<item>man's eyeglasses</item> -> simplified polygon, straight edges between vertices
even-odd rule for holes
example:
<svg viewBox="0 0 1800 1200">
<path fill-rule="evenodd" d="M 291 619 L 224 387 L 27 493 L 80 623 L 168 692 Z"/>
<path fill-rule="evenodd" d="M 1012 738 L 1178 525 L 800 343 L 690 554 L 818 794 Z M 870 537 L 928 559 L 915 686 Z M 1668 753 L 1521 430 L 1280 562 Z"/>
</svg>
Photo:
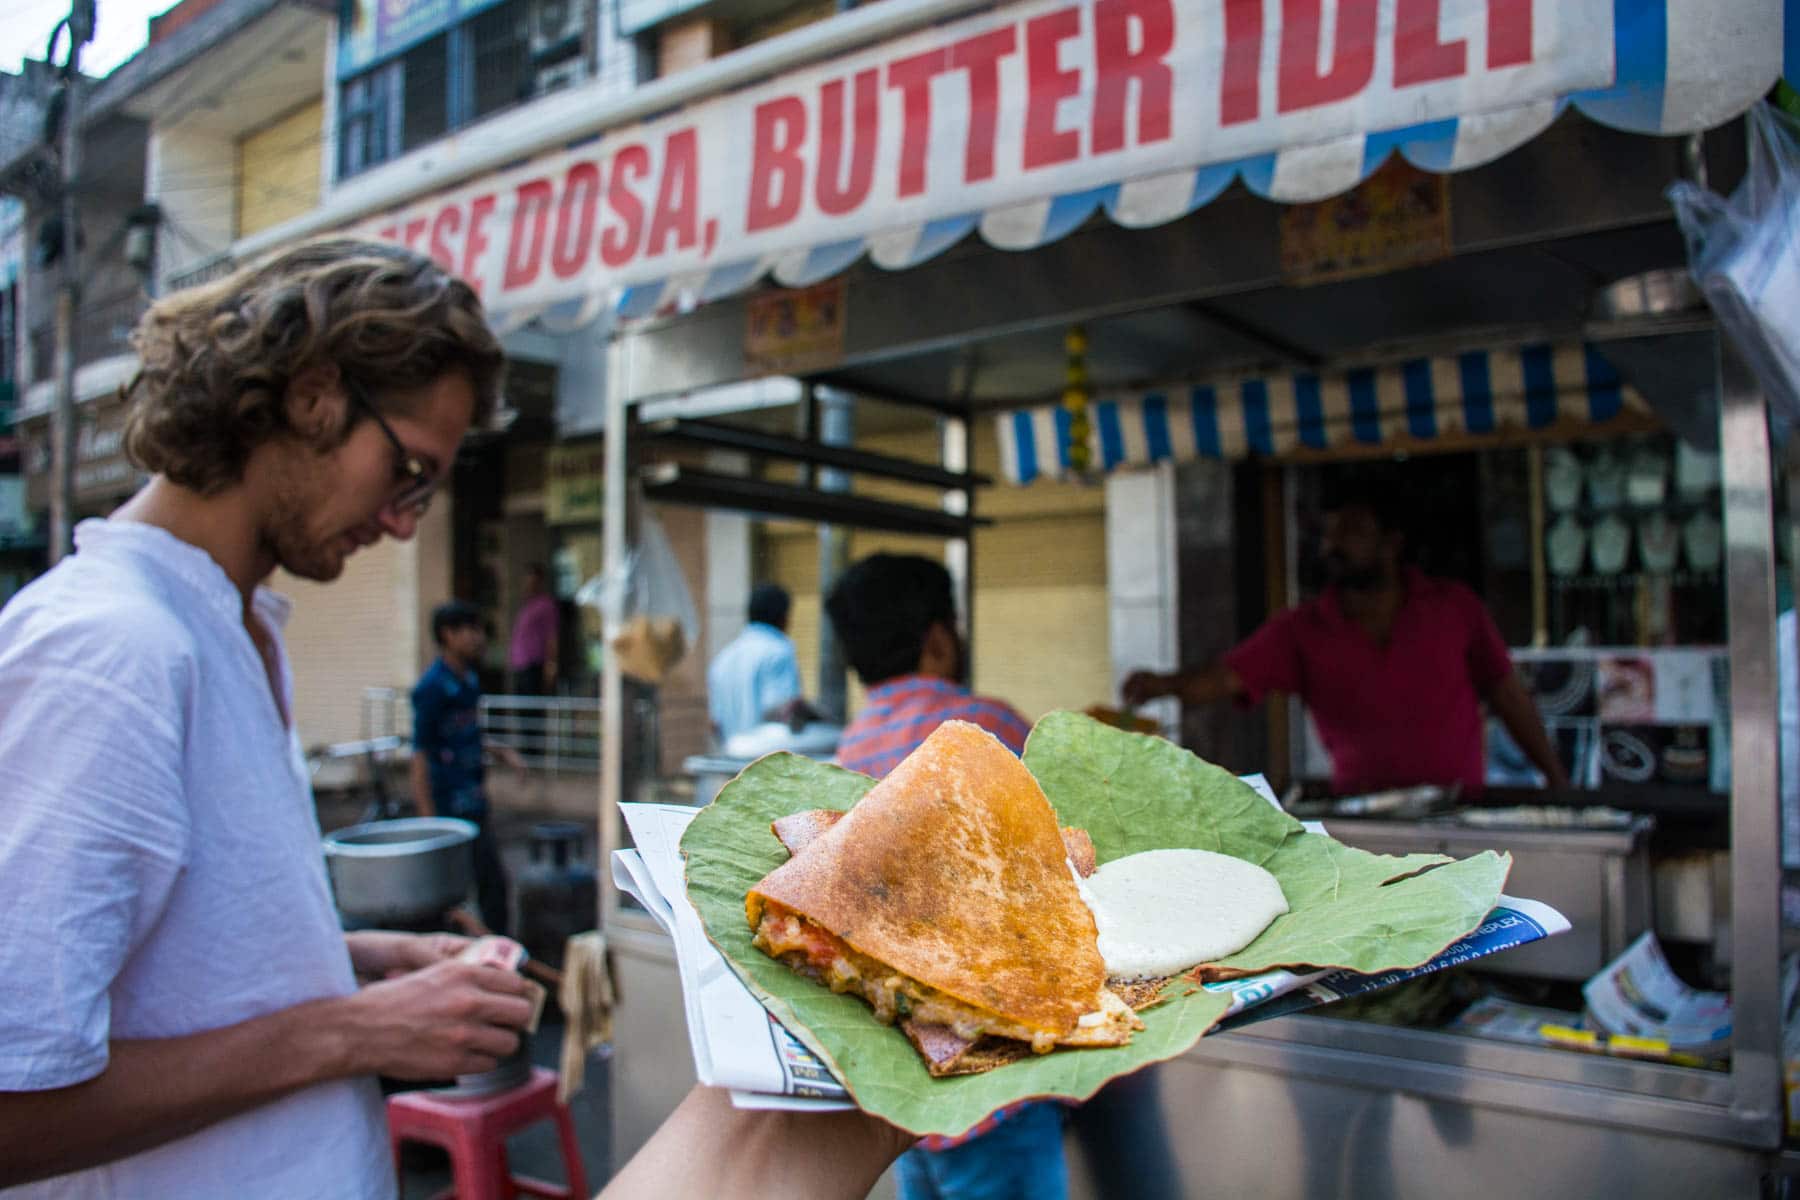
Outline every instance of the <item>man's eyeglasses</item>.
<svg viewBox="0 0 1800 1200">
<path fill-rule="evenodd" d="M 429 508 L 439 482 L 420 457 L 407 449 L 370 400 L 362 387 L 346 377 L 340 377 L 346 396 L 375 423 L 393 447 L 396 456 L 395 475 L 399 489 L 389 505 L 396 513 L 420 516 Z"/>
</svg>

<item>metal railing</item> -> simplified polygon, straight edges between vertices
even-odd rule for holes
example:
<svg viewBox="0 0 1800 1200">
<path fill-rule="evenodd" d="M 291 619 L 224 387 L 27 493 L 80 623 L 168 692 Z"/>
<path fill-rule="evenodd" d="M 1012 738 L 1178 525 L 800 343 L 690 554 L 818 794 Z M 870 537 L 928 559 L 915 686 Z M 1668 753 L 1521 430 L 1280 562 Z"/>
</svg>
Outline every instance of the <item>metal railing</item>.
<svg viewBox="0 0 1800 1200">
<path fill-rule="evenodd" d="M 165 293 L 177 291 L 223 278 L 234 270 L 237 264 L 230 252 L 222 252 L 197 261 L 177 272 L 165 276 L 163 289 Z"/>
<path fill-rule="evenodd" d="M 598 773 L 600 757 L 600 701 L 587 698 L 496 695 L 481 698 L 480 713 L 484 733 L 495 741 L 511 746 L 532 768 L 556 772 Z"/>
<path fill-rule="evenodd" d="M 484 734 L 494 741 L 514 748 L 533 770 L 556 772 L 598 772 L 600 751 L 600 707 L 598 699 L 582 697 L 493 695 L 481 697 L 479 712 Z M 365 688 L 362 700 L 362 731 L 365 742 L 387 738 L 411 739 L 411 706 L 407 691 L 388 687 Z"/>
<path fill-rule="evenodd" d="M 148 305 L 148 299 L 133 286 L 83 300 L 76 313 L 76 340 L 79 351 L 79 365 L 129 350 L 129 335 Z M 35 367 L 34 382 L 55 378 L 53 367 L 56 347 L 54 324 L 46 317 L 34 323 L 27 335 L 30 340 Z"/>
<path fill-rule="evenodd" d="M 397 736 L 387 736 L 315 747 L 306 756 L 310 782 L 317 797 L 326 790 L 326 779 L 330 779 L 330 790 L 361 806 L 360 814 L 353 818 L 353 823 L 387 819 L 407 814 L 410 803 L 403 765 L 410 750 L 406 740 Z M 349 766 L 348 774 L 332 770 L 340 766 Z"/>
</svg>

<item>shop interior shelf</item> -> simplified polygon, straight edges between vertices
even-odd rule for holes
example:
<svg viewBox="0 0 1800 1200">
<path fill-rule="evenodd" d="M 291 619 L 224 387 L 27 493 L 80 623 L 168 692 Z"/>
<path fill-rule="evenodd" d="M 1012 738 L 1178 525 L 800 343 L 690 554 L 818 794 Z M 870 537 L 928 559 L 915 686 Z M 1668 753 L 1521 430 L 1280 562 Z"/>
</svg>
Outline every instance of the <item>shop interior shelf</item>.
<svg viewBox="0 0 1800 1200">
<path fill-rule="evenodd" d="M 668 419 L 642 424 L 636 431 L 639 437 L 655 441 L 730 450 L 814 466 L 827 467 L 940 488 L 966 490 L 991 484 L 991 478 L 981 474 L 955 472 L 925 463 L 736 427 L 718 422 L 690 419 Z"/>
<path fill-rule="evenodd" d="M 1551 575 L 1548 582 L 1551 587 L 1559 589 L 1619 589 L 1635 587 L 1640 581 L 1661 579 L 1676 587 L 1719 587 L 1720 574 L 1717 570 L 1694 571 L 1690 570 L 1661 574 L 1638 570 L 1632 570 L 1608 574 Z"/>
<path fill-rule="evenodd" d="M 894 533 L 957 538 L 967 537 L 974 527 L 992 523 L 982 519 L 956 515 L 940 510 L 891 502 L 848 493 L 835 493 L 748 477 L 721 474 L 674 463 L 654 463 L 640 470 L 644 498 L 652 502 L 709 506 L 771 516 L 779 516 Z"/>
</svg>

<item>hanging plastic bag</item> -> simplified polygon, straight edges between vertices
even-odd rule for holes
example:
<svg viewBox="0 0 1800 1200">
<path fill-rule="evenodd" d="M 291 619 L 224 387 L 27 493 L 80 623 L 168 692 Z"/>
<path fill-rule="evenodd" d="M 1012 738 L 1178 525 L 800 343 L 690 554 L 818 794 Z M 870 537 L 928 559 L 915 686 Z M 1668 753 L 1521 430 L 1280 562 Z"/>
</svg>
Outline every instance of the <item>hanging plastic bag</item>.
<svg viewBox="0 0 1800 1200">
<path fill-rule="evenodd" d="M 1689 267 L 1720 322 L 1759 379 L 1772 406 L 1789 421 L 1800 420 L 1800 250 L 1800 124 L 1766 101 L 1753 107 L 1746 116 L 1749 139 L 1748 171 L 1736 191 L 1726 198 L 1690 182 L 1676 183 L 1667 192 L 1688 245 Z"/>
<path fill-rule="evenodd" d="M 623 674 L 649 684 L 659 684 L 699 637 L 698 615 L 681 568 L 658 519 L 646 509 L 641 515 L 638 544 L 629 551 L 620 567 L 589 580 L 577 593 L 577 603 L 598 607 L 615 631 L 609 644 Z"/>
</svg>

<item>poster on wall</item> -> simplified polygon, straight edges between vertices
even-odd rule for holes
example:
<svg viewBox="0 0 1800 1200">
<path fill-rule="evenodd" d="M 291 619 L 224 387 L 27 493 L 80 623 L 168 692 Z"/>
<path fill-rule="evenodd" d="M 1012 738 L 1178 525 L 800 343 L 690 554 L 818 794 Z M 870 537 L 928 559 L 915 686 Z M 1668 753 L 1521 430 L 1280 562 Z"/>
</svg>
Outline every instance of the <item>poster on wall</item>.
<svg viewBox="0 0 1800 1200">
<path fill-rule="evenodd" d="M 604 446 L 600 441 L 551 446 L 546 453 L 545 522 L 552 525 L 599 523 L 604 517 Z"/>
<path fill-rule="evenodd" d="M 1724 651 L 1716 647 L 1616 648 L 1568 647 L 1514 650 L 1515 663 L 1573 784 L 1582 788 L 1622 785 L 1666 784 L 1721 792 L 1728 788 L 1727 672 Z M 1490 718 L 1487 740 L 1488 783 L 1493 786 L 1541 786 L 1542 778 L 1499 722 Z"/>
<path fill-rule="evenodd" d="M 1280 252 L 1284 283 L 1301 286 L 1376 274 L 1448 258 L 1452 250 L 1448 178 L 1419 169 L 1396 157 L 1351 191 L 1320 202 L 1285 206 L 1280 215 Z"/>
<path fill-rule="evenodd" d="M 1600 786 L 1602 773 L 1598 749 L 1597 726 L 1590 718 L 1545 718 L 1546 734 L 1573 787 L 1590 789 Z M 1546 786 L 1546 779 L 1520 747 L 1498 718 L 1489 717 L 1485 733 L 1486 765 L 1485 781 L 1489 787 L 1541 788 Z"/>
<path fill-rule="evenodd" d="M 748 301 L 745 346 L 746 364 L 754 374 L 785 374 L 800 373 L 831 365 L 842 357 L 846 317 L 843 281 L 834 279 L 808 288 L 773 291 L 754 296 Z"/>
<path fill-rule="evenodd" d="M 1598 715 L 1602 723 L 1617 724 L 1652 721 L 1656 718 L 1657 678 L 1654 659 L 1647 655 L 1623 655 L 1601 658 L 1597 664 Z"/>
</svg>

